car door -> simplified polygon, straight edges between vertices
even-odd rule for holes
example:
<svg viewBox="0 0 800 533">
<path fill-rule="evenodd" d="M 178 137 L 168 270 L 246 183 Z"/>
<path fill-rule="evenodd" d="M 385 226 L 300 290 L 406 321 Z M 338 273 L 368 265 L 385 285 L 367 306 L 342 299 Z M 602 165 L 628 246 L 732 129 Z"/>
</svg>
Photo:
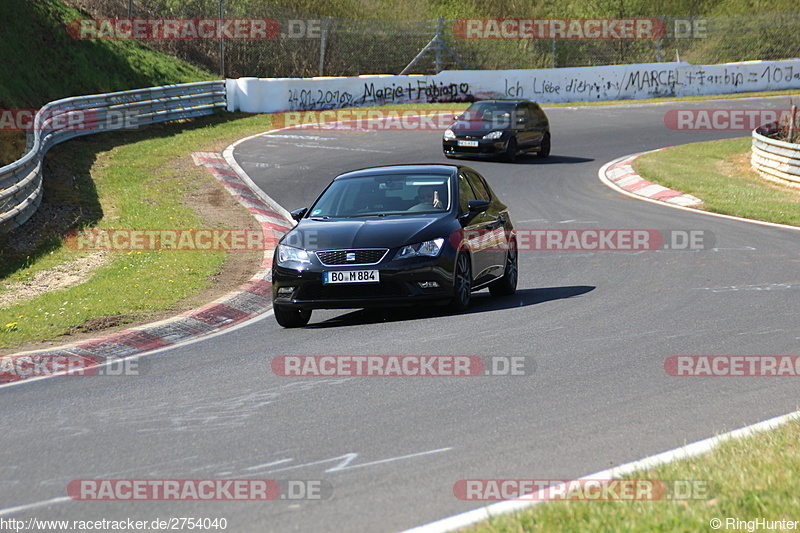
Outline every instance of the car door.
<svg viewBox="0 0 800 533">
<path fill-rule="evenodd" d="M 543 110 L 535 103 L 530 103 L 526 105 L 530 108 L 530 113 L 533 118 L 531 123 L 533 146 L 535 147 L 539 147 L 545 134 L 549 128 L 549 124 L 546 116 Z"/>
<path fill-rule="evenodd" d="M 499 276 L 503 273 L 505 262 L 505 220 L 497 208 L 499 204 L 492 196 L 491 190 L 485 182 L 483 177 L 476 172 L 469 170 L 465 170 L 465 174 L 478 200 L 487 201 L 491 203 L 490 207 L 476 218 L 476 223 L 480 225 L 479 231 L 482 233 L 481 252 L 484 256 L 487 271 L 486 274 L 490 276 Z"/>
<path fill-rule="evenodd" d="M 521 150 L 526 150 L 531 148 L 537 146 L 536 134 L 537 136 L 536 118 L 532 115 L 531 110 L 527 103 L 521 103 L 517 105 L 515 113 L 515 127 L 518 145 Z"/>
<path fill-rule="evenodd" d="M 464 233 L 464 245 L 471 250 L 472 274 L 475 284 L 480 283 L 481 278 L 485 278 L 490 270 L 491 261 L 489 255 L 485 250 L 483 242 L 485 232 L 482 228 L 486 225 L 486 219 L 484 213 L 469 213 L 468 205 L 470 201 L 478 199 L 464 171 L 459 171 L 458 179 L 459 214 Z"/>
<path fill-rule="evenodd" d="M 460 212 L 465 216 L 464 220 L 465 239 L 472 253 L 472 259 L 473 277 L 476 285 L 483 284 L 497 277 L 502 271 L 505 257 L 502 244 L 503 234 L 503 226 L 496 213 L 492 213 L 491 204 L 487 210 L 475 213 L 468 217 L 468 201 L 473 200 L 480 200 L 491 202 L 485 187 L 478 175 L 467 170 L 462 170 L 459 174 L 459 196 Z"/>
</svg>

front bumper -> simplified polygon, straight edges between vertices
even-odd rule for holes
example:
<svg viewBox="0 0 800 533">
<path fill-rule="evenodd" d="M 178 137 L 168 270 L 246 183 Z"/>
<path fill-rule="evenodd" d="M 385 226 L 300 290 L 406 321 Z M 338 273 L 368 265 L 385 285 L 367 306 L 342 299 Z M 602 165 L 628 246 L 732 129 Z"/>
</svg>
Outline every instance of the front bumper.
<svg viewBox="0 0 800 533">
<path fill-rule="evenodd" d="M 436 258 L 424 258 L 394 261 L 376 265 L 362 266 L 323 267 L 312 264 L 301 270 L 279 266 L 275 263 L 272 272 L 272 290 L 273 304 L 300 309 L 337 309 L 406 306 L 421 303 L 435 304 L 449 302 L 453 292 L 453 258 L 440 256 Z M 379 270 L 380 281 L 376 283 L 357 283 L 323 284 L 322 279 L 324 270 L 374 270 Z M 419 284 L 436 282 L 437 287 L 424 287 Z"/>
<path fill-rule="evenodd" d="M 498 140 L 489 140 L 477 139 L 478 147 L 470 147 L 458 146 L 459 139 L 447 140 L 443 140 L 443 153 L 452 156 L 460 156 L 480 158 L 482 157 L 487 158 L 496 157 L 506 152 L 508 144 L 508 138 L 502 138 Z"/>
</svg>

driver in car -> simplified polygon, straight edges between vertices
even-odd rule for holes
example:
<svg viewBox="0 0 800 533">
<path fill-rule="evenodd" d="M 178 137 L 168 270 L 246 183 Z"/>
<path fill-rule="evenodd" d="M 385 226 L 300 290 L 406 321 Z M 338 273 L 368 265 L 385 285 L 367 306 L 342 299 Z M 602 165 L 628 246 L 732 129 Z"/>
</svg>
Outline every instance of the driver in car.
<svg viewBox="0 0 800 533">
<path fill-rule="evenodd" d="M 418 203 L 410 208 L 409 211 L 423 211 L 433 209 L 444 209 L 444 206 L 442 202 L 443 195 L 439 189 L 434 185 L 424 185 L 419 187 L 417 197 Z"/>
</svg>

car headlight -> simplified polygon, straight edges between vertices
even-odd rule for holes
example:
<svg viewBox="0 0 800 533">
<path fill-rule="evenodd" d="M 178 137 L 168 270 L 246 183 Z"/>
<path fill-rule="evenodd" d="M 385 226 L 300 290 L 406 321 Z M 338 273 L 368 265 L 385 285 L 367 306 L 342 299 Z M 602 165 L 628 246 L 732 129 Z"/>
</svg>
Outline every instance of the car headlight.
<svg viewBox="0 0 800 533">
<path fill-rule="evenodd" d="M 310 264 L 310 259 L 307 251 L 297 248 L 281 244 L 279 243 L 277 253 L 277 261 L 280 266 L 283 266 L 287 263 L 292 262 L 304 264 Z"/>
<path fill-rule="evenodd" d="M 423 256 L 430 257 L 435 257 L 439 255 L 445 240 L 444 238 L 438 238 L 436 239 L 402 247 L 395 256 L 394 259 L 400 259 Z"/>
<path fill-rule="evenodd" d="M 483 139 L 488 140 L 495 140 L 501 138 L 504 132 L 505 131 L 499 130 L 498 131 L 494 131 L 487 134 L 483 136 Z"/>
<path fill-rule="evenodd" d="M 447 129 L 445 130 L 444 135 L 444 139 L 455 139 L 456 136 L 452 130 L 453 129 Z"/>
</svg>

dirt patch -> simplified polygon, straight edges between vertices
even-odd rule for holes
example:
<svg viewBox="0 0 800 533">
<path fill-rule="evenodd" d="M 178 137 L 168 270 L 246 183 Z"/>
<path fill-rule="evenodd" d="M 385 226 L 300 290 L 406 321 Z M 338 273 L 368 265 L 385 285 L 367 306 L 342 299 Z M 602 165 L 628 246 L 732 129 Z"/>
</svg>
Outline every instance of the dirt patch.
<svg viewBox="0 0 800 533">
<path fill-rule="evenodd" d="M 50 341 L 25 343 L 14 348 L 13 351 L 33 350 L 82 341 L 130 327 L 166 319 L 217 299 L 237 289 L 257 272 L 262 262 L 263 252 L 232 251 L 219 271 L 208 278 L 209 286 L 197 294 L 180 301 L 169 311 L 136 315 L 118 315 L 94 318 L 80 325 L 71 327 L 68 333 Z M 195 165 L 189 153 L 185 156 L 170 162 L 167 168 L 169 176 L 161 179 L 171 179 L 181 182 L 186 191 L 182 201 L 196 212 L 205 227 L 245 229 L 261 231 L 260 225 L 244 207 L 236 201 L 208 171 Z M 16 248 L 21 251 L 52 235 L 54 230 L 73 227 L 82 210 L 73 206 L 55 206 L 48 209 L 43 202 L 44 212 L 41 207 L 34 216 L 42 219 L 35 237 L 28 232 L 18 238 Z M 57 157 L 50 157 L 45 180 L 52 176 L 64 176 L 69 170 L 60 167 Z M 70 265 L 59 265 L 69 270 Z"/>
<path fill-rule="evenodd" d="M 92 318 L 77 326 L 73 326 L 69 328 L 69 335 L 74 335 L 80 333 L 92 333 L 105 330 L 134 322 L 138 318 L 134 316 L 121 314 L 119 315 L 114 315 Z"/>
<path fill-rule="evenodd" d="M 48 292 L 66 288 L 82 283 L 90 278 L 95 270 L 109 261 L 110 257 L 109 252 L 101 251 L 88 256 L 61 264 L 35 274 L 30 281 L 9 283 L 4 284 L 5 291 L 0 294 L 0 308 L 6 307 L 13 303 L 31 299 Z"/>
<path fill-rule="evenodd" d="M 174 175 L 183 180 L 194 173 L 199 174 L 201 179 L 193 180 L 196 185 L 183 196 L 182 202 L 193 209 L 207 228 L 222 227 L 237 229 L 260 231 L 261 227 L 249 211 L 236 201 L 208 171 L 195 165 L 191 154 L 174 161 Z M 210 278 L 211 285 L 200 293 L 179 302 L 180 310 L 187 310 L 212 301 L 236 289 L 250 279 L 256 273 L 262 262 L 264 252 L 231 251 L 219 272 Z"/>
</svg>

